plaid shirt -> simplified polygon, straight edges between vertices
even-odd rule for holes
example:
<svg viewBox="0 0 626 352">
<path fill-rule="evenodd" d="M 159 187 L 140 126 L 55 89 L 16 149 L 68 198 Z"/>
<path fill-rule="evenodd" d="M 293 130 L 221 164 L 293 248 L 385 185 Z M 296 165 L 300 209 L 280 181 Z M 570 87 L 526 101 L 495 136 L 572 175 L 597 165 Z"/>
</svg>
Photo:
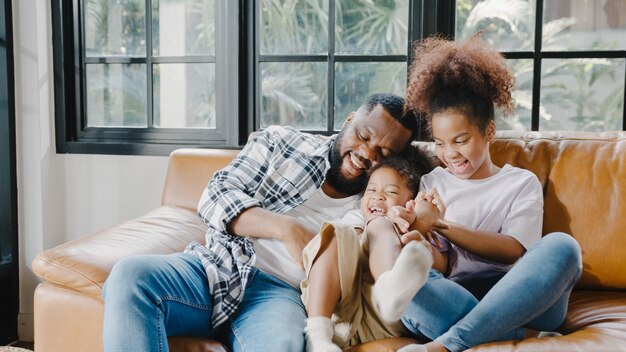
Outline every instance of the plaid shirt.
<svg viewBox="0 0 626 352">
<path fill-rule="evenodd" d="M 255 259 L 253 246 L 247 238 L 229 234 L 226 226 L 244 210 L 256 206 L 281 214 L 287 212 L 311 197 L 321 186 L 330 167 L 328 159 L 334 137 L 326 140 L 288 127 L 272 126 L 261 132 L 254 134 L 236 158 L 226 167 L 215 173 L 203 193 L 199 203 L 198 214 L 209 227 L 206 234 L 206 246 L 193 241 L 184 251 L 200 257 L 207 274 L 210 290 L 213 297 L 213 309 L 212 320 L 214 328 L 226 321 L 237 309 L 242 300 Z"/>
</svg>

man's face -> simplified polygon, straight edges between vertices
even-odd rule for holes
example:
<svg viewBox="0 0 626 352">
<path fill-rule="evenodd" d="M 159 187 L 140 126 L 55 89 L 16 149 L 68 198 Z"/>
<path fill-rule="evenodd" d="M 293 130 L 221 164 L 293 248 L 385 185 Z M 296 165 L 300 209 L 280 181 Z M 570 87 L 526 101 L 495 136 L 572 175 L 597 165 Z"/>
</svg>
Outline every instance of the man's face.
<svg viewBox="0 0 626 352">
<path fill-rule="evenodd" d="M 327 178 L 329 185 L 338 191 L 347 194 L 356 194 L 363 190 L 367 181 L 367 172 L 383 158 L 400 152 L 408 143 L 412 133 L 387 113 L 379 104 L 368 114 L 363 106 L 356 112 L 351 113 L 338 136 L 332 149 L 330 159 L 331 167 L 328 173 Z"/>
</svg>

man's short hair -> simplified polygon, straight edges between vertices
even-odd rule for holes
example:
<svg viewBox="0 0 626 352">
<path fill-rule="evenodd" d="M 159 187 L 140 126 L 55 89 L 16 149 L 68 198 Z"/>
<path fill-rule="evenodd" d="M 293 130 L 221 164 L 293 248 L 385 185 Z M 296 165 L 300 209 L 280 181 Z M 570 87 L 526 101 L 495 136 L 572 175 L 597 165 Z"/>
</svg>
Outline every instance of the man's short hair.
<svg viewBox="0 0 626 352">
<path fill-rule="evenodd" d="M 406 112 L 404 110 L 404 98 L 391 93 L 375 93 L 368 96 L 363 105 L 367 113 L 370 113 L 376 106 L 381 105 L 383 109 L 405 128 L 411 131 L 411 140 L 413 140 L 417 137 L 418 131 L 418 127 L 417 116 L 412 111 Z"/>
</svg>

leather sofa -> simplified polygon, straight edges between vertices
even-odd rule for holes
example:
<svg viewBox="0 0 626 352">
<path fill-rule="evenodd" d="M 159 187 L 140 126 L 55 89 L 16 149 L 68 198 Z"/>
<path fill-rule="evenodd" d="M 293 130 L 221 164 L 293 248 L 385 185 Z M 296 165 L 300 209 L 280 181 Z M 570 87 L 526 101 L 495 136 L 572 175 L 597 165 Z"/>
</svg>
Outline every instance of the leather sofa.
<svg viewBox="0 0 626 352">
<path fill-rule="evenodd" d="M 495 342 L 475 347 L 471 351 L 626 351 L 626 132 L 586 133 L 533 132 L 525 133 L 499 132 L 491 148 L 493 160 L 499 165 L 506 163 L 528 169 L 536 174 L 543 186 L 545 198 L 544 233 L 562 231 L 572 235 L 582 247 L 584 271 L 571 297 L 567 318 L 558 331 L 564 336 L 534 338 L 518 341 Z M 205 226 L 195 213 L 199 197 L 208 180 L 215 171 L 225 165 L 237 154 L 238 150 L 180 149 L 171 154 L 160 207 L 140 217 L 44 251 L 34 258 L 32 269 L 42 280 L 35 292 L 34 323 L 36 352 L 101 352 L 103 303 L 101 296 L 102 287 L 113 265 L 122 258 L 138 254 L 161 254 L 180 251 L 192 240 L 203 241 Z M 224 351 L 218 342 L 188 337 L 179 337 L 168 340 L 172 351 Z M 399 338 L 378 341 L 354 347 L 350 351 L 392 351 L 411 340 Z M 430 143 L 419 143 L 431 148 Z"/>
</svg>

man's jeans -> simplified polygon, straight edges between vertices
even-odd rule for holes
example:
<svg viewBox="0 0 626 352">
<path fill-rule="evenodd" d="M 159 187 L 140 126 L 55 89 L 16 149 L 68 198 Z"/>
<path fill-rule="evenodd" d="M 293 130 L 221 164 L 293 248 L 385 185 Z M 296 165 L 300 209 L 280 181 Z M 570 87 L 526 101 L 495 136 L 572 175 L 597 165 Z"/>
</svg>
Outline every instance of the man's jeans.
<svg viewBox="0 0 626 352">
<path fill-rule="evenodd" d="M 140 256 L 127 258 L 115 265 L 103 289 L 105 303 L 103 337 L 105 352 L 153 352 L 168 351 L 167 336 L 196 336 L 221 340 L 233 351 L 304 351 L 304 328 L 306 313 L 300 299 L 300 292 L 277 278 L 257 270 L 253 272 L 242 303 L 234 317 L 217 329 L 213 329 L 211 322 L 212 301 L 204 269 L 199 258 L 182 253 L 168 255 Z"/>
<path fill-rule="evenodd" d="M 461 351 L 482 343 L 523 338 L 526 327 L 534 330 L 555 331 L 565 319 L 570 292 L 582 273 L 582 260 L 579 244 L 570 236 L 563 233 L 552 233 L 533 244 L 508 273 L 493 280 L 494 285 L 483 297 L 478 292 L 479 301 L 470 291 L 475 293 L 482 288 L 477 285 L 464 287 L 443 277 L 440 273 L 431 269 L 429 279 L 414 298 L 402 319 L 405 326 L 416 338 L 439 341 L 450 351 Z"/>
</svg>

